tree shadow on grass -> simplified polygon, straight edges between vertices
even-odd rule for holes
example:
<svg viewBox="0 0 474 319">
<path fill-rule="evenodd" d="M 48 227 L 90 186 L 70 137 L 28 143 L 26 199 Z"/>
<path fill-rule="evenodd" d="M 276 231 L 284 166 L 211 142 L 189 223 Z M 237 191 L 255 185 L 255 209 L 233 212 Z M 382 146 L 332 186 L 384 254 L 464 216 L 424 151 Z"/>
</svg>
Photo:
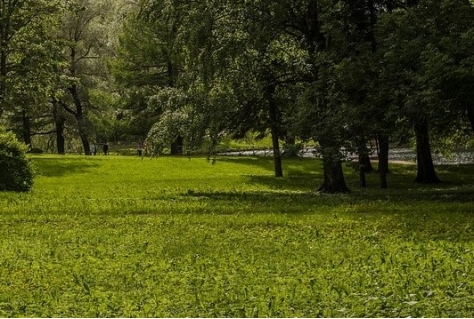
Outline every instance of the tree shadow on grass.
<svg viewBox="0 0 474 319">
<path fill-rule="evenodd" d="M 447 202 L 456 202 L 465 203 L 474 201 L 474 165 L 446 165 L 437 167 L 437 172 L 442 182 L 435 184 L 422 184 L 414 182 L 416 174 L 416 166 L 395 165 L 388 177 L 389 189 L 380 189 L 378 174 L 367 174 L 367 180 L 369 187 L 365 188 L 359 188 L 358 183 L 357 174 L 353 174 L 350 185 L 353 197 L 368 200 L 382 200 L 387 199 L 393 201 L 405 201 L 403 202 L 416 201 Z"/>
<path fill-rule="evenodd" d="M 209 201 L 213 205 L 205 206 L 195 212 L 204 214 L 215 213 L 209 211 L 207 207 L 216 207 L 218 214 L 225 215 L 246 214 L 258 214 L 291 215 L 298 216 L 309 215 L 314 216 L 314 222 L 323 233 L 347 236 L 345 227 L 350 226 L 347 234 L 363 235 L 364 240 L 373 241 L 378 245 L 383 238 L 390 238 L 403 241 L 416 242 L 436 241 L 469 242 L 474 241 L 474 233 L 472 223 L 473 210 L 471 204 L 472 187 L 470 194 L 469 190 L 445 192 L 447 196 L 439 196 L 436 190 L 429 192 L 413 195 L 408 191 L 404 192 L 406 196 L 402 199 L 393 196 L 381 198 L 380 196 L 361 196 L 357 194 L 325 195 L 312 192 L 272 191 L 189 192 L 181 195 L 202 201 Z M 234 209 L 222 211 L 217 207 L 231 207 Z"/>
<path fill-rule="evenodd" d="M 350 198 L 350 202 L 384 201 L 396 203 L 401 201 L 410 202 L 430 201 L 435 202 L 454 202 L 465 203 L 474 202 L 474 165 L 470 164 L 461 165 L 440 165 L 436 167 L 439 176 L 443 182 L 438 184 L 418 184 L 414 182 L 416 174 L 416 165 L 392 165 L 389 177 L 389 189 L 380 189 L 379 182 L 379 177 L 377 173 L 367 174 L 368 188 L 359 188 L 359 174 L 348 167 L 344 167 L 346 181 L 352 192 L 348 195 L 336 195 L 332 197 Z M 286 196 L 285 192 L 299 191 L 305 193 L 310 193 L 315 191 L 323 180 L 321 162 L 317 159 L 284 159 L 283 163 L 284 171 L 284 178 L 274 178 L 273 173 L 273 162 L 271 158 L 249 157 L 218 157 L 218 161 L 262 168 L 268 171 L 269 175 L 247 175 L 248 183 L 263 185 L 273 191 L 269 196 Z"/>
<path fill-rule="evenodd" d="M 37 174 L 42 176 L 49 177 L 62 177 L 67 175 L 71 175 L 89 172 L 94 168 L 98 167 L 100 165 L 91 161 L 86 161 L 85 159 L 81 158 L 76 159 L 72 158 L 63 159 L 51 158 L 38 158 L 34 160 L 34 164 L 37 169 Z"/>
<path fill-rule="evenodd" d="M 301 167 L 295 167 L 283 178 L 278 178 L 268 175 L 246 175 L 249 184 L 263 185 L 267 190 L 261 191 L 202 192 L 182 195 L 187 196 L 198 196 L 222 202 L 259 202 L 266 203 L 271 207 L 290 203 L 296 211 L 308 209 L 308 205 L 336 206 L 343 205 L 352 205 L 372 203 L 384 203 L 388 206 L 407 205 L 419 205 L 423 202 L 432 203 L 474 203 L 474 165 L 446 166 L 438 167 L 438 173 L 445 182 L 438 184 L 418 184 L 414 182 L 416 168 L 395 166 L 389 177 L 389 189 L 380 189 L 377 174 L 370 174 L 368 179 L 370 187 L 362 188 L 358 186 L 358 173 L 348 171 L 346 177 L 351 189 L 350 194 L 342 194 L 328 195 L 315 192 L 322 179 L 321 173 L 316 172 L 318 161 L 308 161 L 301 163 Z M 229 158 L 225 161 L 247 165 L 255 165 L 267 168 L 269 164 L 271 170 L 271 161 L 264 161 L 251 159 Z M 288 167 L 299 164 L 297 159 L 287 162 Z"/>
</svg>

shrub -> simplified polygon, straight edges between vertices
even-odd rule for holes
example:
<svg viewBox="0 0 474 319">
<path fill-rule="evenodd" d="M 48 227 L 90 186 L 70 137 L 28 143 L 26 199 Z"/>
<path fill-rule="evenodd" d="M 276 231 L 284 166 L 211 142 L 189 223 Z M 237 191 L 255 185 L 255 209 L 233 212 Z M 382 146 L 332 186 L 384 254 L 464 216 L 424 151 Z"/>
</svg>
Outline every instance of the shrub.
<svg viewBox="0 0 474 319">
<path fill-rule="evenodd" d="M 30 162 L 26 157 L 27 146 L 16 139 L 15 135 L 11 132 L 7 132 L 3 129 L 0 128 L 0 191 L 29 191 L 33 185 L 34 174 L 34 170 Z"/>
</svg>

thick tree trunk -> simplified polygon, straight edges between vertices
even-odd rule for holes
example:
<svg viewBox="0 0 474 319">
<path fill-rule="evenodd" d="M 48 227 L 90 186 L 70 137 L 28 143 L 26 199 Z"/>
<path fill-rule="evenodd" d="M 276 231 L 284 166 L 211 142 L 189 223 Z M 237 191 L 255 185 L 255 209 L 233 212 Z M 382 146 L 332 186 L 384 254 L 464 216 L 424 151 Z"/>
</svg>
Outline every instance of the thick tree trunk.
<svg viewBox="0 0 474 319">
<path fill-rule="evenodd" d="M 28 115 L 26 110 L 24 110 L 22 111 L 22 115 L 23 135 L 23 140 L 26 145 L 30 147 L 31 147 L 31 119 Z"/>
<path fill-rule="evenodd" d="M 346 184 L 344 176 L 342 167 L 341 156 L 339 150 L 333 147 L 326 147 L 322 146 L 322 150 L 324 178 L 323 183 L 318 190 L 319 192 L 328 193 L 346 193 L 350 191 Z"/>
<path fill-rule="evenodd" d="M 65 117 L 63 113 L 61 111 L 58 105 L 57 101 L 53 101 L 53 115 L 55 123 L 56 138 L 56 142 L 57 150 L 58 154 L 63 155 L 65 154 L 65 140 L 64 135 L 65 121 Z"/>
<path fill-rule="evenodd" d="M 379 162 L 378 167 L 378 171 L 380 179 L 380 184 L 381 188 L 388 188 L 387 177 L 389 170 L 388 162 L 389 144 L 389 136 L 384 134 L 377 134 L 378 150 L 378 156 Z"/>
<path fill-rule="evenodd" d="M 423 119 L 416 122 L 414 128 L 415 128 L 416 140 L 417 166 L 417 176 L 414 182 L 421 183 L 438 183 L 441 181 L 437 176 L 434 166 L 432 158 L 429 137 L 428 124 L 427 120 Z"/>
</svg>

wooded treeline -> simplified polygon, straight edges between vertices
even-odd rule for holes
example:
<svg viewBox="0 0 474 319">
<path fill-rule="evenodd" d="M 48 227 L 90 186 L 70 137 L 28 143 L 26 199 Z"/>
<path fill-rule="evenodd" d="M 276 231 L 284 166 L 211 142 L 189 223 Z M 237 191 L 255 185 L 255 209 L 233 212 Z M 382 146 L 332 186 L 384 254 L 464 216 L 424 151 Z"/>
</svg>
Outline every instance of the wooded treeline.
<svg viewBox="0 0 474 319">
<path fill-rule="evenodd" d="M 472 140 L 474 126 L 474 9 L 469 0 L 212 0 L 193 1 L 173 0 L 15 0 L 0 0 L 0 122 L 15 132 L 25 143 L 65 154 L 69 145 L 77 145 L 87 156 L 91 154 L 90 142 L 146 138 L 153 151 L 160 152 L 167 146 L 175 153 L 194 150 L 206 139 L 216 146 L 222 136 L 241 137 L 248 133 L 270 134 L 274 151 L 275 176 L 282 176 L 281 153 L 299 141 L 315 141 L 323 160 L 324 180 L 320 190 L 326 192 L 348 192 L 343 176 L 341 148 L 356 151 L 365 170 L 371 170 L 367 142 L 374 140 L 377 144 L 381 187 L 387 187 L 389 140 L 413 138 L 416 144 L 417 169 L 416 183 L 439 183 L 431 156 L 433 144 L 439 149 L 449 149 Z"/>
</svg>

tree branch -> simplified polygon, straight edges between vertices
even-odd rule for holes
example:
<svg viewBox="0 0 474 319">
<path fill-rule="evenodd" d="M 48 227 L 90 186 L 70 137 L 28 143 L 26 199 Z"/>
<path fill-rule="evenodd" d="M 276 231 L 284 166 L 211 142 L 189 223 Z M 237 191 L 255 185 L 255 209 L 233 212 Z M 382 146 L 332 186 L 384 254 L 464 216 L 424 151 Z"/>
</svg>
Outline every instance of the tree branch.
<svg viewBox="0 0 474 319">
<path fill-rule="evenodd" d="M 57 101 L 57 103 L 63 107 L 67 112 L 75 116 L 77 115 L 77 112 L 75 111 L 66 104 L 65 102 L 61 101 Z"/>
</svg>

